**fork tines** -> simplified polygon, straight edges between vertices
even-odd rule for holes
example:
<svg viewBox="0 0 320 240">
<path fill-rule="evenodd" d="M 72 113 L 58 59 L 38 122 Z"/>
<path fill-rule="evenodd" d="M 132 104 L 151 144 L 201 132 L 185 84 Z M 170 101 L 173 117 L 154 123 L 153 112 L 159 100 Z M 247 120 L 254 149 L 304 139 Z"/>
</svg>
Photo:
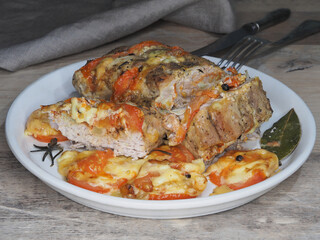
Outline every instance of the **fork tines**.
<svg viewBox="0 0 320 240">
<path fill-rule="evenodd" d="M 235 45 L 231 48 L 229 52 L 219 61 L 217 65 L 223 69 L 225 69 L 229 67 L 235 68 L 237 71 L 248 61 L 250 56 L 266 43 L 266 41 L 250 35 L 243 38 Z"/>
</svg>

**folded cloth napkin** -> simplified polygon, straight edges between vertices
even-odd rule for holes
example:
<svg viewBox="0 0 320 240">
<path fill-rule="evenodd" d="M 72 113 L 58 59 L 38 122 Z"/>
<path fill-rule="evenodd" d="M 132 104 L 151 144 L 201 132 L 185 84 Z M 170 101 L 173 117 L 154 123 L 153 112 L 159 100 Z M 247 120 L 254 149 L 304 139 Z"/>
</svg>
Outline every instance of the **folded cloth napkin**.
<svg viewBox="0 0 320 240">
<path fill-rule="evenodd" d="M 93 1 L 77 0 L 73 5 L 68 1 L 54 0 L 50 1 L 32 0 L 26 2 L 24 7 L 23 2 L 7 1 L 0 11 L 4 17 L 0 21 L 0 28 L 5 30 L 0 35 L 0 67 L 10 71 L 15 71 L 34 64 L 76 53 L 105 44 L 135 32 L 161 19 L 174 22 L 207 31 L 219 33 L 226 33 L 234 30 L 234 15 L 229 0 L 128 0 L 106 1 L 102 2 L 98 0 Z M 23 33 L 19 37 L 19 29 Z M 92 15 L 84 18 L 87 13 Z M 43 16 L 46 11 L 50 13 Z M 51 13 L 53 8 L 56 12 Z M 15 13 L 10 14 L 10 10 Z M 34 5 L 38 6 L 32 9 Z M 19 7 L 21 11 L 17 11 Z"/>
</svg>

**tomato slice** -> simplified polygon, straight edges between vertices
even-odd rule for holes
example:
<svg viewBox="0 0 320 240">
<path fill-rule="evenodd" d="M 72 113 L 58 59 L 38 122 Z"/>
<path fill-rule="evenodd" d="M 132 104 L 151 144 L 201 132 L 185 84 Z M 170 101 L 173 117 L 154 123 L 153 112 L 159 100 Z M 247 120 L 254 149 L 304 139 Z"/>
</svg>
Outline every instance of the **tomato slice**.
<svg viewBox="0 0 320 240">
<path fill-rule="evenodd" d="M 214 172 L 212 172 L 209 176 L 210 181 L 214 184 L 218 186 L 221 186 L 221 179 L 220 175 L 218 175 Z"/>
<path fill-rule="evenodd" d="M 180 125 L 177 129 L 174 137 L 171 141 L 176 145 L 182 143 L 193 119 L 196 114 L 200 109 L 201 106 L 211 99 L 215 99 L 215 98 L 219 97 L 219 93 L 213 90 L 206 90 L 204 91 L 199 92 L 199 95 L 194 98 L 190 103 L 187 108 L 185 112 L 182 120 Z"/>
<path fill-rule="evenodd" d="M 260 170 L 257 170 L 252 177 L 247 180 L 247 181 L 240 183 L 228 184 L 227 186 L 232 189 L 235 190 L 241 189 L 255 184 L 261 182 L 266 179 L 266 177 L 264 173 Z"/>
<path fill-rule="evenodd" d="M 266 179 L 266 177 L 264 173 L 260 170 L 258 169 L 254 172 L 253 176 L 244 182 L 240 182 L 231 184 L 225 184 L 225 185 L 234 190 L 242 189 L 243 188 L 253 185 L 262 181 Z M 221 175 L 218 175 L 214 172 L 212 172 L 209 176 L 210 181 L 214 184 L 218 186 L 222 186 L 223 185 L 221 182 Z"/>
<path fill-rule="evenodd" d="M 142 133 L 142 127 L 144 120 L 144 114 L 142 110 L 135 106 L 134 106 L 127 104 L 118 104 L 116 105 L 114 104 L 110 106 L 110 102 L 101 107 L 101 109 L 111 109 L 112 111 L 116 111 L 122 108 L 124 114 L 114 114 L 98 121 L 96 122 L 96 126 L 108 129 L 108 128 L 112 127 L 117 128 L 121 126 L 124 126 L 123 120 L 125 120 L 125 127 L 133 131 L 138 131 Z"/>
<path fill-rule="evenodd" d="M 107 188 L 107 189 L 100 186 L 94 186 L 87 182 L 82 180 L 80 180 L 77 178 L 76 177 L 76 173 L 74 172 L 69 172 L 68 176 L 67 177 L 67 181 L 72 184 L 79 187 L 95 192 L 104 194 L 110 192 L 110 188 Z"/>
<path fill-rule="evenodd" d="M 143 177 L 137 178 L 134 181 L 134 183 L 135 187 L 136 187 L 143 190 L 145 192 L 152 192 L 153 190 L 153 186 L 151 178 L 160 176 L 161 175 L 157 172 L 152 172 L 147 175 Z"/>
<path fill-rule="evenodd" d="M 135 67 L 133 68 L 128 70 L 121 75 L 119 77 L 113 85 L 113 90 L 112 101 L 116 101 L 115 102 L 119 101 L 121 97 L 130 87 L 138 76 L 139 75 L 139 71 L 137 67 Z"/>
<path fill-rule="evenodd" d="M 86 181 L 78 179 L 76 176 L 76 172 L 69 172 L 68 176 L 67 177 L 67 181 L 72 184 L 79 187 L 95 192 L 103 194 L 108 193 L 113 189 L 119 189 L 124 185 L 127 183 L 127 179 L 122 178 L 117 180 L 115 183 L 109 184 L 110 188 L 104 188 L 101 186 L 95 186 Z"/>
<path fill-rule="evenodd" d="M 95 151 L 95 153 L 79 161 L 78 162 L 77 164 L 81 170 L 81 171 L 90 174 L 92 178 L 93 177 L 101 176 L 106 174 L 103 170 L 107 163 L 108 163 L 108 159 L 114 156 L 114 154 L 112 150 L 108 149 L 105 151 Z"/>
<path fill-rule="evenodd" d="M 170 194 L 160 194 L 162 195 L 150 194 L 149 196 L 149 200 L 170 200 L 185 199 L 194 198 L 197 196 L 191 196 L 187 194 L 179 193 L 172 193 Z"/>
<path fill-rule="evenodd" d="M 172 151 L 171 152 L 172 154 L 169 160 L 173 162 L 192 162 L 194 159 L 194 157 L 190 151 L 184 146 L 180 144 L 175 147 L 172 147 Z"/>
<path fill-rule="evenodd" d="M 69 140 L 69 139 L 61 134 L 57 135 L 50 135 L 46 136 L 42 135 L 38 135 L 36 136 L 32 135 L 34 138 L 41 142 L 49 143 L 53 138 L 56 138 L 58 142 L 66 141 Z"/>
<path fill-rule="evenodd" d="M 158 156 L 168 156 L 167 160 L 168 160 L 171 162 L 177 163 L 182 162 L 191 162 L 195 159 L 193 155 L 184 145 L 180 144 L 176 146 L 173 146 L 163 145 L 151 151 Z"/>
<path fill-rule="evenodd" d="M 127 104 L 123 104 L 122 106 L 124 109 L 128 114 L 124 116 L 128 125 L 128 128 L 134 130 L 138 131 L 142 133 L 142 127 L 144 120 L 144 115 L 143 113 L 138 107 Z"/>
</svg>

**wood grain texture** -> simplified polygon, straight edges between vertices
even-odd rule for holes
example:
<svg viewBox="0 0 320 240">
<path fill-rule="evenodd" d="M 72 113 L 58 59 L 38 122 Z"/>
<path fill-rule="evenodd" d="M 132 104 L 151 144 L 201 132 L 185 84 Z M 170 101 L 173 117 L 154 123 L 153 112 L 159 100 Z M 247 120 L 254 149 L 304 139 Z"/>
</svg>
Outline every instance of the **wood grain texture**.
<svg viewBox="0 0 320 240">
<path fill-rule="evenodd" d="M 17 95 L 27 86 L 43 75 L 61 67 L 81 60 L 88 59 L 102 55 L 112 48 L 121 45 L 129 45 L 143 40 L 154 39 L 173 45 L 179 45 L 190 51 L 205 45 L 219 36 L 166 22 L 159 22 L 147 28 L 130 36 L 92 50 L 29 67 L 23 70 L 12 73 L 0 70 L 0 187 L 0 239 L 109 239 L 138 239 L 142 240 L 157 239 L 304 239 L 313 240 L 320 239 L 320 177 L 319 173 L 320 165 L 320 152 L 319 135 L 311 155 L 305 164 L 293 175 L 265 195 L 241 207 L 217 214 L 194 218 L 174 220 L 152 220 L 123 217 L 101 212 L 81 205 L 70 200 L 48 187 L 24 168 L 14 157 L 5 140 L 5 118 L 10 105 Z M 316 120 L 318 133 L 320 125 L 320 107 L 319 102 L 320 82 L 320 43 L 319 34 L 305 40 L 301 43 L 289 46 L 262 58 L 249 62 L 248 65 L 266 73 L 281 81 L 296 92 L 309 106 Z M 242 22 L 261 16 L 267 11 L 280 7 L 288 6 L 293 9 L 294 22 L 302 21 L 307 16 L 319 16 L 319 1 L 314 0 L 304 1 L 267 1 L 239 0 L 234 4 Z M 281 32 L 286 32 L 290 30 L 291 23 L 284 23 L 264 34 L 271 39 L 279 37 Z"/>
</svg>

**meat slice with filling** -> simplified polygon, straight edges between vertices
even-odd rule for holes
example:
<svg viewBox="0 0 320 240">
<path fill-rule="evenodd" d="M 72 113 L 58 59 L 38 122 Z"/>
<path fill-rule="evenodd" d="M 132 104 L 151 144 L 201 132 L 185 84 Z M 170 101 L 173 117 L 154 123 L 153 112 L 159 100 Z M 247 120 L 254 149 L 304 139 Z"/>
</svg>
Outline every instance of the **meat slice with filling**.
<svg viewBox="0 0 320 240">
<path fill-rule="evenodd" d="M 178 47 L 171 47 L 155 41 L 147 41 L 128 47 L 121 47 L 112 51 L 104 56 L 87 62 L 87 64 L 75 72 L 73 78 L 73 84 L 80 94 L 85 97 L 111 100 L 115 102 L 133 102 L 138 105 L 147 106 L 156 106 L 161 109 L 169 110 L 175 108 L 185 107 L 196 92 L 217 85 L 222 76 L 226 75 L 224 71 L 211 62 L 203 58 L 191 54 Z"/>
<path fill-rule="evenodd" d="M 95 150 L 78 152 L 79 151 L 65 151 L 58 160 L 58 168 L 59 172 L 66 180 L 68 182 L 76 186 L 92 191 L 108 195 L 116 196 L 120 196 L 120 188 L 129 181 L 135 178 L 145 160 L 141 159 L 137 160 L 133 160 L 132 158 L 121 156 L 115 156 L 111 148 L 104 151 Z"/>
<path fill-rule="evenodd" d="M 207 181 L 203 174 L 205 167 L 202 159 L 195 159 L 192 155 L 184 146 L 180 145 L 172 147 L 164 145 L 156 149 L 147 156 L 136 178 L 130 181 L 121 187 L 120 190 L 122 197 L 129 198 L 151 200 L 170 200 L 194 198 L 200 195 L 206 187 Z"/>
<path fill-rule="evenodd" d="M 85 98 L 74 98 L 55 104 L 41 107 L 43 112 L 48 112 L 50 120 L 53 122 L 53 127 L 60 131 L 62 135 L 73 141 L 80 143 L 91 148 L 104 149 L 109 148 L 113 149 L 115 155 L 120 155 L 129 156 L 134 158 L 143 157 L 150 151 L 161 144 L 165 133 L 164 129 L 161 126 L 160 118 L 157 112 L 150 109 L 139 108 L 135 106 L 127 104 L 117 104 L 100 100 L 89 100 Z"/>
<path fill-rule="evenodd" d="M 265 180 L 270 177 L 276 173 L 279 167 L 279 161 L 277 155 L 273 153 L 263 149 L 254 149 L 256 150 L 242 151 L 229 151 L 216 162 L 207 168 L 206 174 L 209 178 L 211 182 L 218 186 L 214 193 L 223 192 L 220 190 L 225 190 L 229 191 L 241 189 L 255 184 Z"/>
</svg>

